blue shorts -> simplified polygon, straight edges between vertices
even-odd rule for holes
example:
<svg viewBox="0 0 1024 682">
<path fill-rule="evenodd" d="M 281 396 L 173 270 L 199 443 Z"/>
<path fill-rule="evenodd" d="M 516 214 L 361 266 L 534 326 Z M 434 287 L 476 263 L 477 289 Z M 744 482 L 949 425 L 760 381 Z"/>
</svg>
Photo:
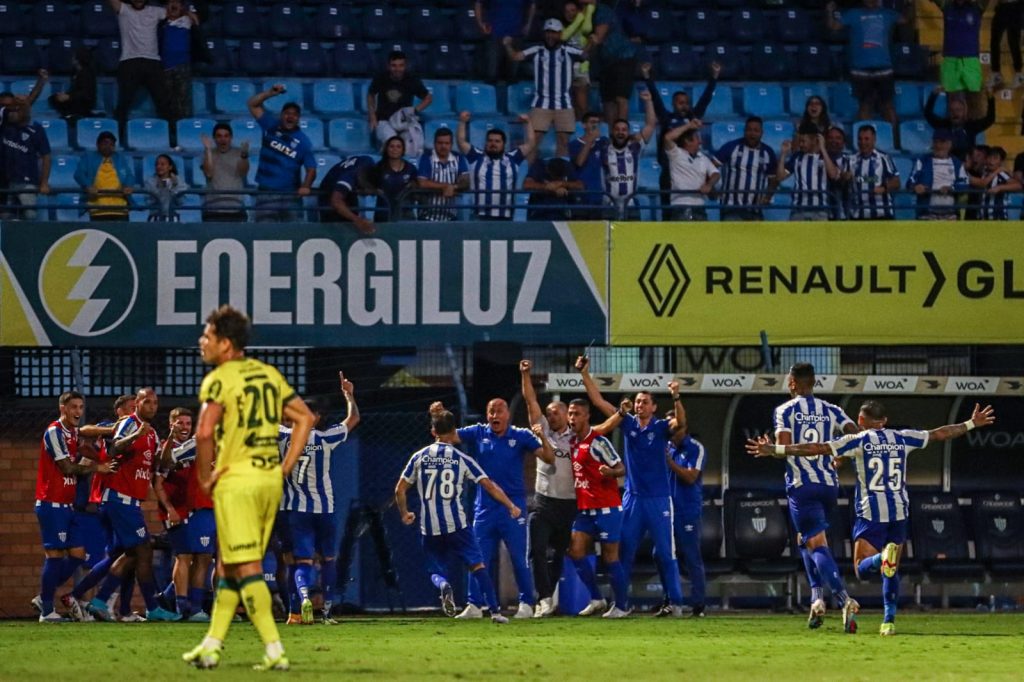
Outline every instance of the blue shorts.
<svg viewBox="0 0 1024 682">
<path fill-rule="evenodd" d="M 622 518 L 622 511 L 621 507 L 587 510 L 579 510 L 572 526 L 572 531 L 584 533 L 601 542 L 617 543 L 621 540 Z"/>
<path fill-rule="evenodd" d="M 862 539 L 870 544 L 877 550 L 882 550 L 886 544 L 891 543 L 902 545 L 906 540 L 907 534 L 908 520 L 885 522 L 870 521 L 857 516 L 853 531 L 853 542 Z"/>
<path fill-rule="evenodd" d="M 51 550 L 58 550 L 82 547 L 83 543 L 79 535 L 75 521 L 75 512 L 70 504 L 60 504 L 36 501 L 35 510 L 39 524 L 44 549 Z"/>
<path fill-rule="evenodd" d="M 421 535 L 423 549 L 428 559 L 430 572 L 447 575 L 447 567 L 451 558 L 457 558 L 468 567 L 484 563 L 484 559 L 472 529 L 467 527 L 454 532 L 442 535 Z"/>
<path fill-rule="evenodd" d="M 101 512 L 112 530 L 112 545 L 127 550 L 149 541 L 149 534 L 141 507 L 141 503 L 137 500 L 132 500 L 109 489 L 104 492 L 103 501 L 101 505 Z"/>
<path fill-rule="evenodd" d="M 109 536 L 108 532 L 102 520 L 101 514 L 97 512 L 88 512 L 76 511 L 74 522 L 76 534 L 86 550 L 86 559 L 85 564 L 89 569 L 105 557 Z"/>
<path fill-rule="evenodd" d="M 838 487 L 820 484 L 805 484 L 798 487 L 788 488 L 787 493 L 790 517 L 793 525 L 799 534 L 798 545 L 803 547 L 807 539 L 827 530 L 829 526 L 829 519 L 836 505 L 838 493 Z"/>
<path fill-rule="evenodd" d="M 187 526 L 187 546 L 190 553 L 195 554 L 213 554 L 216 549 L 216 526 L 214 513 L 212 509 L 195 509 L 189 515 Z"/>
<path fill-rule="evenodd" d="M 165 536 L 170 545 L 172 553 L 176 556 L 180 554 L 190 554 L 188 542 L 188 532 L 186 523 L 169 527 L 166 531 Z"/>
<path fill-rule="evenodd" d="M 306 512 L 286 511 L 286 515 L 288 528 L 290 532 L 293 556 L 297 559 L 312 559 L 317 554 L 328 560 L 336 558 L 338 550 L 338 534 L 334 514 L 318 514 Z"/>
</svg>

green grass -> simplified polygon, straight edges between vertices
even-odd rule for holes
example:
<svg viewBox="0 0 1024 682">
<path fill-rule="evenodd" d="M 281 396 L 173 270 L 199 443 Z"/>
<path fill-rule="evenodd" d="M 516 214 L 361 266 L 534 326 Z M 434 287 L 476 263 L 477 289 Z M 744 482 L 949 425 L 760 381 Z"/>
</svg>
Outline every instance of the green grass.
<svg viewBox="0 0 1024 682">
<path fill-rule="evenodd" d="M 1022 680 L 1024 616 L 1011 614 L 900 614 L 896 638 L 878 637 L 879 613 L 862 614 L 860 634 L 843 636 L 838 615 L 831 612 L 822 630 L 808 631 L 802 616 L 713 615 L 703 620 L 658 620 L 643 616 L 615 622 L 563 618 L 495 626 L 486 621 L 462 622 L 437 617 L 348 619 L 338 626 L 283 627 L 283 639 L 293 666 L 290 678 L 307 679 L 378 680 L 550 678 L 556 682 L 612 680 L 669 680 L 690 679 L 787 681 L 809 679 L 876 680 Z M 197 624 L 76 624 L 46 625 L 25 621 L 0 623 L 0 680 L 61 680 L 68 682 L 131 680 L 142 682 L 175 679 L 250 680 L 256 675 L 249 667 L 261 657 L 261 647 L 250 624 L 234 624 L 220 668 L 212 674 L 188 669 L 179 655 L 199 641 L 206 628 Z"/>
</svg>

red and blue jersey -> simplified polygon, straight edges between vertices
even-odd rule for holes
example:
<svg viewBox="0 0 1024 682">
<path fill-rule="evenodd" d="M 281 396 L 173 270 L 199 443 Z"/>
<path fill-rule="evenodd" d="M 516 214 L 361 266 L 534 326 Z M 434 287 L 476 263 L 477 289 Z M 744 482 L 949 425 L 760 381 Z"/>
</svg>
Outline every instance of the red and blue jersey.
<svg viewBox="0 0 1024 682">
<path fill-rule="evenodd" d="M 172 459 L 176 466 L 187 467 L 186 471 L 188 475 L 186 487 L 186 507 L 189 512 L 199 509 L 213 509 L 213 498 L 204 492 L 199 484 L 196 443 L 193 437 L 176 446 L 172 451 Z"/>
<path fill-rule="evenodd" d="M 600 509 L 620 507 L 622 502 L 616 478 L 605 477 L 600 471 L 602 464 L 613 468 L 622 460 L 608 439 L 592 429 L 582 438 L 573 437 L 570 441 L 570 446 L 577 503 L 578 510 Z"/>
<path fill-rule="evenodd" d="M 77 476 L 67 476 L 58 467 L 57 462 L 66 458 L 74 463 L 78 458 L 78 432 L 76 428 L 67 428 L 58 420 L 51 423 L 45 431 L 42 439 L 36 485 L 36 500 L 40 501 L 63 504 L 73 504 L 75 500 Z"/>
<path fill-rule="evenodd" d="M 159 439 L 153 430 L 144 436 L 138 438 L 129 446 L 124 456 L 116 458 L 119 463 L 117 470 L 108 479 L 107 486 L 114 491 L 137 500 L 146 500 L 150 488 Z M 119 423 L 113 440 L 118 441 L 132 435 L 140 428 L 142 421 L 135 413 Z"/>
<path fill-rule="evenodd" d="M 486 424 L 478 424 L 457 429 L 457 434 L 468 452 L 513 501 L 521 501 L 525 499 L 526 491 L 523 467 L 525 457 L 532 455 L 542 445 L 530 430 L 510 426 L 500 437 Z M 477 514 L 489 510 L 502 509 L 501 504 L 480 488 L 478 488 L 475 505 Z"/>
<path fill-rule="evenodd" d="M 188 497 L 191 469 L 194 461 L 194 457 L 174 458 L 171 466 L 168 470 L 160 472 L 163 477 L 163 488 L 168 501 L 182 519 L 188 516 L 189 509 Z M 178 451 L 185 443 L 194 442 L 190 439 L 186 441 L 174 441 L 172 453 Z M 158 510 L 160 520 L 166 521 L 168 515 L 166 509 L 161 505 Z"/>
</svg>

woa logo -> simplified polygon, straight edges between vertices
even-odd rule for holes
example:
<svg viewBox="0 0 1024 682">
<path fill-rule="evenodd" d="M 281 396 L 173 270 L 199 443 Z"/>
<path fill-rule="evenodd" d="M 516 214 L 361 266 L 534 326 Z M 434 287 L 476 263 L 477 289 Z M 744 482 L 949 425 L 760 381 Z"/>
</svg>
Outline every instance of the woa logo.
<svg viewBox="0 0 1024 682">
<path fill-rule="evenodd" d="M 138 274 L 135 262 L 123 243 L 108 233 L 93 229 L 83 229 L 69 233 L 54 243 L 46 253 L 40 267 L 38 283 L 40 300 L 47 314 L 56 325 L 68 333 L 83 337 L 100 336 L 118 327 L 132 310 L 138 293 Z"/>
</svg>

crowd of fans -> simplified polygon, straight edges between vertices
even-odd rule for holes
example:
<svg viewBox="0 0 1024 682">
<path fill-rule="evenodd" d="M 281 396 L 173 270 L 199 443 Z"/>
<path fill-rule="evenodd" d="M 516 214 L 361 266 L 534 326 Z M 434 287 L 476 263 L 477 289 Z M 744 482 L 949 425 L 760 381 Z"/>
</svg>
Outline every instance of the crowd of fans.
<svg viewBox="0 0 1024 682">
<path fill-rule="evenodd" d="M 482 150 L 469 141 L 470 112 L 461 112 L 456 131 L 441 127 L 426 141 L 420 116 L 428 115 L 433 97 L 401 51 L 393 51 L 366 91 L 368 126 L 380 151 L 379 160 L 362 156 L 344 158 L 318 183 L 313 144 L 301 129 L 301 102 L 287 100 L 275 114 L 265 104 L 287 92 L 278 84 L 250 98 L 248 107 L 263 133 L 255 174 L 256 194 L 246 187 L 251 162 L 248 144 L 235 146 L 231 127 L 221 122 L 203 141 L 203 220 L 288 222 L 307 219 L 315 196 L 319 220 L 349 222 L 361 233 L 373 233 L 375 223 L 401 219 L 448 221 L 469 215 L 479 220 L 513 220 L 517 194 L 529 193 L 528 220 L 637 216 L 640 159 L 651 136 L 656 138 L 661 209 L 666 220 L 707 220 L 709 204 L 721 209 L 722 220 L 761 220 L 782 183 L 792 177 L 791 220 L 890 219 L 895 217 L 894 194 L 904 188 L 916 195 L 919 219 L 1007 219 L 1007 196 L 1024 188 L 1024 154 L 1016 159 L 1012 175 L 1003 169 L 1007 150 L 975 144 L 976 138 L 996 120 L 992 88 L 1003 84 L 998 57 L 1003 34 L 1009 40 L 1015 72 L 1011 87 L 1024 85 L 1020 61 L 1020 2 L 999 2 L 992 27 L 992 72 L 984 84 L 979 58 L 982 17 L 989 0 L 933 0 L 945 17 L 941 80 L 924 107 L 923 116 L 934 129 L 932 151 L 916 160 L 909 177 L 900 177 L 889 151 L 877 148 L 876 127 L 863 124 L 850 139 L 821 97 L 810 96 L 793 138 L 775 149 L 764 143 L 762 119 L 749 116 L 740 139 L 716 142 L 714 154 L 702 150 L 702 121 L 724 67 L 709 63 L 709 80 L 695 106 L 684 91 L 673 93 L 666 107 L 649 63 L 641 62 L 639 0 L 613 2 L 507 0 L 476 3 L 476 18 L 485 42 L 484 68 L 490 79 L 514 78 L 520 62 L 533 62 L 534 97 L 531 110 L 519 117 L 521 145 L 512 145 L 509 130 L 489 129 Z M 169 154 L 158 155 L 152 176 L 136 178 L 132 158 L 118 148 L 117 135 L 103 130 L 78 164 L 74 179 L 86 193 L 91 220 L 127 220 L 135 189 L 145 189 L 150 221 L 178 221 L 184 196 L 191 191 L 175 162 L 174 121 L 192 116 L 191 54 L 201 16 L 180 0 L 169 0 L 158 7 L 141 0 L 107 0 L 118 19 L 122 42 L 116 113 L 122 139 L 131 104 L 144 87 L 171 131 Z M 913 3 L 890 0 L 861 0 L 841 10 L 831 1 L 824 10 L 824 24 L 848 32 L 850 78 L 862 121 L 879 117 L 897 128 L 890 38 L 906 22 Z M 32 119 L 31 108 L 48 78 L 45 70 L 29 95 L 0 94 L 3 117 L 0 175 L 7 219 L 36 219 L 38 196 L 50 193 L 51 152 L 45 129 Z M 69 119 L 93 114 L 96 106 L 96 71 L 90 50 L 77 50 L 70 88 L 50 96 L 51 107 Z M 629 121 L 630 101 L 639 84 L 645 122 L 635 132 Z M 539 158 L 540 140 L 554 128 L 555 157 Z M 599 82 L 602 111 L 587 110 L 592 76 Z M 522 46 L 537 21 L 542 42 Z M 376 196 L 376 212 L 360 203 L 364 195 Z M 946 115 L 935 112 L 940 93 L 946 94 Z M 463 206 L 459 194 L 471 196 L 472 207 Z"/>
</svg>

